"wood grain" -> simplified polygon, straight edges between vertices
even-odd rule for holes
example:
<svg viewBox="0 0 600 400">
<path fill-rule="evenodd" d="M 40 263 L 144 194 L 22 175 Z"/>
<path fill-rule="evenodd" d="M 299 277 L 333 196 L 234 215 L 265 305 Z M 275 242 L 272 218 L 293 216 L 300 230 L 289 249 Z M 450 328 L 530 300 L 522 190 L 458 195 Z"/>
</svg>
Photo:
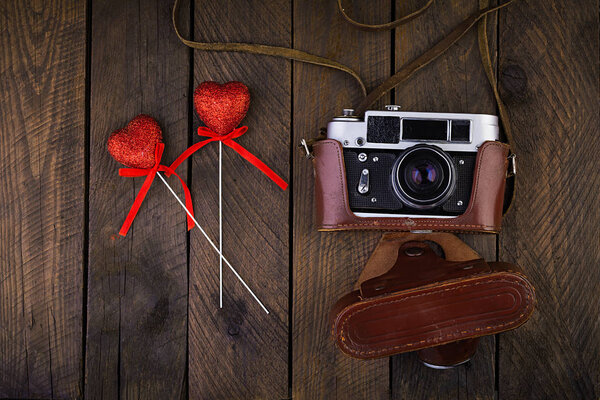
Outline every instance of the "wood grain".
<svg viewBox="0 0 600 400">
<path fill-rule="evenodd" d="M 288 397 L 289 197 L 289 191 L 283 191 L 258 170 L 230 148 L 223 146 L 223 250 L 226 257 L 269 310 L 268 316 L 224 264 L 223 277 L 223 308 L 219 310 L 219 265 L 217 255 L 198 231 L 191 232 L 190 275 L 189 374 L 191 399 L 279 399 Z M 212 80 L 222 83 L 233 80 L 241 81 L 249 87 L 251 95 L 250 109 L 242 124 L 249 127 L 248 132 L 237 140 L 288 182 L 290 166 L 291 63 L 287 60 L 237 53 L 213 53 L 194 51 L 194 87 L 203 81 Z M 291 47 L 291 11 L 289 1 L 256 1 L 241 2 L 196 1 L 194 19 L 195 39 L 209 41 L 239 41 Z M 199 221 L 213 239 L 218 244 L 218 144 L 214 143 L 193 155 L 192 190 Z M 201 139 L 194 133 L 193 143 Z M 195 115 L 194 128 L 200 123 Z"/>
<path fill-rule="evenodd" d="M 500 335 L 499 398 L 536 398 L 595 399 L 600 396 L 600 329 L 598 315 L 600 307 L 600 268 L 599 231 L 600 176 L 598 172 L 599 134 L 599 83 L 598 72 L 599 46 L 598 1 L 572 1 L 557 2 L 550 6 L 544 1 L 518 1 L 502 15 L 500 21 L 500 86 L 513 120 L 515 141 L 514 148 L 519 164 L 515 202 L 505 221 L 505 229 L 500 237 L 500 258 L 521 265 L 535 285 L 538 303 L 532 318 L 523 328 Z"/>
<path fill-rule="evenodd" d="M 118 177 L 119 164 L 112 159 L 106 150 L 106 143 L 109 133 L 122 127 L 140 112 L 155 117 L 162 128 L 166 149 L 162 160 L 167 164 L 185 149 L 188 141 L 188 102 L 189 52 L 178 42 L 170 24 L 170 4 L 160 1 L 135 2 L 131 1 L 105 0 L 94 2 L 92 7 L 91 70 L 91 99 L 90 180 L 88 306 L 85 398 L 92 399 L 141 398 L 146 399 L 177 399 L 185 389 L 187 314 L 187 255 L 185 213 L 157 177 L 154 182 L 127 237 L 118 236 L 118 231 L 144 179 Z M 169 179 L 174 189 L 182 196 L 177 179 Z M 178 171 L 185 180 L 186 166 L 182 165 Z"/>
<path fill-rule="evenodd" d="M 396 90 L 396 102 L 405 110 L 443 112 L 457 112 L 497 114 L 491 90 L 480 61 L 477 38 L 477 29 L 474 28 L 437 60 L 425 68 Z M 392 397 L 396 399 L 455 398 L 460 397 L 493 398 L 495 377 L 495 337 L 488 337 L 481 341 L 476 354 L 470 363 L 451 370 L 443 371 L 432 370 L 422 365 L 414 353 L 392 357 Z M 479 8 L 478 0 L 465 1 L 435 2 L 426 13 L 414 21 L 396 30 L 395 55 L 396 69 L 417 57 L 442 38 L 464 19 Z M 496 235 L 459 235 L 488 261 L 496 261 Z M 491 53 L 495 56 L 496 42 L 496 16 L 488 18 L 488 31 Z M 404 15 L 419 5 L 420 1 L 396 1 L 397 16 Z"/>
<path fill-rule="evenodd" d="M 85 3 L 58 1 L 53 3 L 9 1 L 0 4 L 0 307 L 0 397 L 55 398 L 75 398 L 80 396 L 82 353 L 82 284 L 83 234 L 85 201 L 84 185 L 85 101 Z"/>
<path fill-rule="evenodd" d="M 381 235 L 376 232 L 354 232 L 318 233 L 314 224 L 313 165 L 294 149 L 293 254 L 293 392 L 293 399 L 389 399 L 389 360 L 363 361 L 349 358 L 336 348 L 330 334 L 328 319 L 330 307 L 343 295 L 350 291 Z M 329 57 L 354 67 L 370 89 L 389 75 L 391 67 L 391 32 L 372 33 L 360 32 L 350 26 L 339 14 L 335 2 L 312 1 L 294 1 L 294 48 Z M 298 144 L 302 138 L 315 137 L 332 117 L 341 114 L 342 109 L 357 105 L 360 100 L 360 90 L 353 80 L 341 73 L 310 65 L 294 63 L 294 116 L 293 120 L 294 144 Z M 388 1 L 346 2 L 346 6 L 359 20 L 369 23 L 388 21 L 392 12 Z"/>
</svg>

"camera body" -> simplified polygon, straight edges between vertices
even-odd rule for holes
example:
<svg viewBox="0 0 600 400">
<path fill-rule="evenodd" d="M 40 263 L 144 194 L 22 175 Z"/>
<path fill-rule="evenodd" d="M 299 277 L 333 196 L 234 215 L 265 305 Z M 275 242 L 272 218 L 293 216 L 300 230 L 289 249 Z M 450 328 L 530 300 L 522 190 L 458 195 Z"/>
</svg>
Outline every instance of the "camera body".
<svg viewBox="0 0 600 400">
<path fill-rule="evenodd" d="M 387 106 L 385 111 L 366 111 L 363 119 L 353 116 L 351 110 L 344 110 L 344 115 L 333 119 L 327 126 L 327 138 L 338 141 L 342 146 L 345 166 L 350 210 L 358 217 L 407 217 L 452 218 L 464 214 L 469 205 L 478 148 L 486 141 L 495 141 L 499 139 L 498 117 L 492 115 L 478 114 L 418 112 L 399 111 L 399 106 Z"/>
</svg>

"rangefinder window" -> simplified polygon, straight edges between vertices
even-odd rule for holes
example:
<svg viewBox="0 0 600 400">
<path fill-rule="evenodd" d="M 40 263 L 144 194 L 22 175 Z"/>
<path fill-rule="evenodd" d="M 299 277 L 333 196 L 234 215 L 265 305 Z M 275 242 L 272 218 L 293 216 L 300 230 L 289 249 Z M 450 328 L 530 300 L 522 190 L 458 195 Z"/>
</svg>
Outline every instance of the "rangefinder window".
<svg viewBox="0 0 600 400">
<path fill-rule="evenodd" d="M 470 120 L 452 120 L 451 125 L 451 141 L 456 142 L 470 142 Z"/>
<path fill-rule="evenodd" d="M 447 140 L 448 122 L 447 120 L 436 120 L 414 119 L 405 119 L 402 120 L 402 139 L 405 140 L 443 141 Z"/>
<path fill-rule="evenodd" d="M 367 119 L 367 141 L 371 143 L 398 143 L 400 140 L 400 117 L 372 116 Z"/>
</svg>

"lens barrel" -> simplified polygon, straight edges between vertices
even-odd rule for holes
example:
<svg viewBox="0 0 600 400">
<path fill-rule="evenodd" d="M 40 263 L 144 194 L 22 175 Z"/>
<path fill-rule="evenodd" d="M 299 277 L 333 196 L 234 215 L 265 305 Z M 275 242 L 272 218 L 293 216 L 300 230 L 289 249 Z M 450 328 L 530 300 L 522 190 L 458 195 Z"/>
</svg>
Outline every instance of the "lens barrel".
<svg viewBox="0 0 600 400">
<path fill-rule="evenodd" d="M 443 151 L 435 146 L 425 145 L 417 145 L 404 151 L 397 160 L 392 171 L 392 183 L 397 196 L 408 206 L 419 209 L 429 209 L 434 208 L 444 203 L 454 191 L 456 175 L 452 159 Z"/>
</svg>

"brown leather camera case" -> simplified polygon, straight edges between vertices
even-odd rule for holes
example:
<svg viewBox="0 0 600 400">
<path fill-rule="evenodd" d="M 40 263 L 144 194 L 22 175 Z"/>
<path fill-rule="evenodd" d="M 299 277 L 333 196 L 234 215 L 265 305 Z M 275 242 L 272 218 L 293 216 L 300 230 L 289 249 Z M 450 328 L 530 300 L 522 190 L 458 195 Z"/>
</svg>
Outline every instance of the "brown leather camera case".
<svg viewBox="0 0 600 400">
<path fill-rule="evenodd" d="M 501 226 L 509 147 L 506 143 L 492 141 L 484 142 L 477 154 L 473 184 L 469 205 L 465 213 L 455 218 L 416 218 L 358 217 L 349 209 L 346 174 L 341 144 L 333 139 L 318 140 L 313 146 L 313 163 L 315 174 L 316 218 L 317 228 L 322 231 L 341 230 L 366 230 L 371 229 L 405 231 L 425 230 L 459 232 L 485 232 L 494 233 L 499 231 Z"/>
<path fill-rule="evenodd" d="M 354 290 L 340 299 L 331 310 L 330 318 L 333 337 L 341 350 L 352 357 L 363 359 L 377 358 L 421 349 L 420 358 L 427 363 L 438 366 L 452 366 L 468 360 L 474 352 L 479 337 L 516 328 L 529 318 L 534 308 L 535 296 L 533 287 L 517 266 L 500 262 L 486 262 L 455 235 L 444 233 L 421 234 L 392 233 L 384 235 L 366 266 Z M 435 253 L 430 243 L 436 243 L 443 251 L 445 259 Z"/>
</svg>

